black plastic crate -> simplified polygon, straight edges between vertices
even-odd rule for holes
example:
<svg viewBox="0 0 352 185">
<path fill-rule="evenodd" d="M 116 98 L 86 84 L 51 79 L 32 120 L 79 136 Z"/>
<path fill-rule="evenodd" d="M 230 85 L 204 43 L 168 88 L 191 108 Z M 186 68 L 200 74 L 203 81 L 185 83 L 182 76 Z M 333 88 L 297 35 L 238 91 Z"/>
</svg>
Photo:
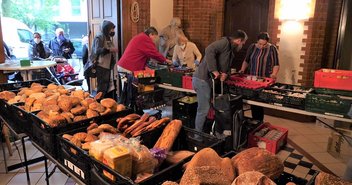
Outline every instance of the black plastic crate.
<svg viewBox="0 0 352 185">
<path fill-rule="evenodd" d="M 58 153 L 57 143 L 55 135 L 58 134 L 66 132 L 83 127 L 88 125 L 92 122 L 101 122 L 103 121 L 115 119 L 115 120 L 119 117 L 125 116 L 133 112 L 129 109 L 126 110 L 107 115 L 101 116 L 96 117 L 85 120 L 82 120 L 77 122 L 60 125 L 56 127 L 52 127 L 50 126 L 45 122 L 34 114 L 30 114 L 30 117 L 33 123 L 32 124 L 32 133 L 30 133 L 32 140 L 33 141 L 43 148 L 50 154 L 54 157 L 57 157 Z"/>
<path fill-rule="evenodd" d="M 31 132 L 32 134 L 32 122 L 30 118 L 30 114 L 20 107 L 24 105 L 24 103 L 19 103 L 11 105 L 10 109 L 11 111 L 11 118 L 8 122 L 11 126 L 13 129 L 17 129 L 17 131 L 15 130 L 17 133 L 26 133 L 29 137 Z"/>
<path fill-rule="evenodd" d="M 156 90 L 148 92 L 140 93 L 136 98 L 136 104 L 139 109 L 148 109 L 156 107 L 164 104 L 163 93 L 164 93 L 164 89 L 156 89 Z"/>
<path fill-rule="evenodd" d="M 259 100 L 263 102 L 270 103 L 276 105 L 282 106 L 295 108 L 304 110 L 305 108 L 305 103 L 306 95 L 305 95 L 302 93 L 276 89 L 272 89 L 268 88 L 270 89 L 265 89 L 259 93 Z M 301 95 L 301 97 L 293 96 L 292 93 L 302 94 Z"/>
<path fill-rule="evenodd" d="M 241 87 L 233 86 L 229 86 L 229 92 L 232 94 L 242 95 L 245 99 L 253 100 L 257 100 L 260 92 L 262 91 L 262 88 L 256 89 L 250 89 Z"/>
<path fill-rule="evenodd" d="M 189 99 L 187 99 L 191 97 L 186 96 L 185 97 L 177 99 L 174 99 L 172 103 L 172 115 L 173 119 L 179 119 L 182 121 L 183 125 L 188 127 L 191 128 L 195 128 L 195 119 L 197 111 L 197 101 L 193 101 Z M 193 97 L 191 98 L 196 98 L 197 97 Z"/>
<path fill-rule="evenodd" d="M 222 153 L 223 144 L 224 140 L 221 140 L 208 134 L 203 133 L 183 126 L 180 132 L 173 145 L 172 151 L 183 150 L 187 150 L 195 152 L 207 147 L 211 147 L 220 154 Z M 161 184 L 165 181 L 176 181 L 182 178 L 183 172 L 183 166 L 186 162 L 190 161 L 193 155 L 175 164 L 171 165 L 165 162 L 159 167 L 159 171 L 155 172 L 152 176 L 137 184 L 141 184 L 149 185 L 151 184 L 156 185 Z M 116 177 L 117 179 L 121 179 L 121 175 L 117 172 L 113 170 L 109 167 L 96 160 L 91 158 L 93 163 L 91 177 L 92 178 L 91 182 L 95 184 L 110 184 L 114 185 L 123 184 L 135 184 L 128 178 L 123 178 L 121 182 L 117 181 L 114 182 L 104 176 L 102 173 L 103 170 L 106 170 Z M 154 138 L 156 142 L 158 138 Z"/>
<path fill-rule="evenodd" d="M 62 133 L 57 135 L 58 150 L 59 156 L 59 161 L 64 165 L 66 169 L 70 171 L 78 177 L 82 181 L 87 184 L 101 184 L 99 183 L 91 182 L 91 174 L 90 170 L 97 169 L 97 168 L 101 169 L 100 165 L 105 165 L 100 162 L 95 160 L 96 161 L 95 166 L 90 164 L 92 160 L 88 154 L 88 151 L 79 148 L 67 140 L 61 137 L 64 134 L 68 134 L 72 135 L 79 132 L 86 132 L 88 125 L 81 128 Z M 141 143 L 145 145 L 149 148 L 152 147 L 157 140 L 160 136 L 166 124 L 150 131 L 141 134 L 140 137 Z M 116 118 L 111 120 L 98 122 L 98 124 L 106 123 L 116 127 L 117 125 Z M 122 182 L 131 181 L 127 178 L 123 177 L 120 178 L 117 174 L 117 179 Z M 93 179 L 102 178 L 107 178 L 102 176 L 103 177 L 97 176 Z M 75 149 L 76 153 L 72 153 L 71 149 Z"/>
<path fill-rule="evenodd" d="M 4 83 L 0 84 L 0 91 L 10 91 L 19 90 L 21 88 L 25 87 L 29 87 L 34 83 L 38 83 L 42 85 L 46 86 L 52 83 L 54 83 L 53 81 L 46 79 L 38 79 L 40 80 L 27 81 L 23 81 L 11 83 Z"/>
</svg>

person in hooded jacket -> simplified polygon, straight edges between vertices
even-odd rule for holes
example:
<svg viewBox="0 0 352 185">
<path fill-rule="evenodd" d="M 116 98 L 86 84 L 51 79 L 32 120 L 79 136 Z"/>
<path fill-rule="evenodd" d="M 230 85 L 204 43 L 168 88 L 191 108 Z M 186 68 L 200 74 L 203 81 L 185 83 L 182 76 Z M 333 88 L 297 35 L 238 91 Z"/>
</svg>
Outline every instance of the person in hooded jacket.
<svg viewBox="0 0 352 185">
<path fill-rule="evenodd" d="M 65 38 L 64 34 L 64 30 L 61 28 L 57 28 L 55 32 L 56 34 L 56 36 L 52 39 L 49 42 L 49 47 L 52 51 L 52 55 L 55 57 L 63 57 L 67 59 L 73 58 L 72 57 L 73 52 L 74 54 L 75 49 L 72 43 L 69 39 Z"/>
<path fill-rule="evenodd" d="M 193 89 L 196 91 L 198 104 L 196 117 L 195 122 L 195 129 L 198 131 L 203 132 L 204 123 L 207 115 L 210 108 L 211 86 L 211 73 L 214 79 L 220 79 L 220 81 L 225 81 L 227 77 L 230 72 L 230 67 L 233 60 L 235 56 L 235 52 L 240 50 L 245 43 L 248 37 L 245 32 L 241 30 L 237 30 L 232 36 L 228 37 L 224 37 L 212 43 L 206 48 L 205 53 L 203 60 L 199 65 L 193 75 L 192 82 Z"/>
<path fill-rule="evenodd" d="M 162 30 L 159 36 L 159 52 L 163 54 L 163 56 L 169 59 L 172 59 L 174 53 L 173 53 L 175 45 L 176 45 L 176 39 L 178 35 L 184 35 L 182 28 L 181 19 L 177 17 L 174 17 L 170 22 L 170 24 L 164 28 Z"/>
<path fill-rule="evenodd" d="M 29 58 L 32 60 L 41 60 L 46 59 L 50 56 L 51 52 L 49 48 L 41 41 L 41 37 L 40 33 L 36 32 L 34 33 L 33 34 L 33 40 L 30 41 L 29 54 Z"/>
<path fill-rule="evenodd" d="M 97 66 L 96 68 L 97 80 L 97 93 L 102 92 L 105 98 L 109 97 L 115 99 L 116 99 L 116 80 L 117 76 L 116 59 L 116 53 L 118 52 L 118 48 L 115 47 L 112 39 L 115 34 L 115 26 L 111 21 L 104 20 L 101 26 L 101 32 L 94 37 L 91 50 L 91 54 L 89 58 L 90 61 L 96 62 Z"/>
</svg>

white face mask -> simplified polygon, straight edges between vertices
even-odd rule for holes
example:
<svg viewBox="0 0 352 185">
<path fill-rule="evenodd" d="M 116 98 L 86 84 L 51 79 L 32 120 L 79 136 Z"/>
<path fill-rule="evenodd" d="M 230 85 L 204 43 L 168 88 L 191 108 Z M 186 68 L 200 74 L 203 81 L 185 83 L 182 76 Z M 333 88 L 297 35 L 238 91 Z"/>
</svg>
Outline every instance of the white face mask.
<svg viewBox="0 0 352 185">
<path fill-rule="evenodd" d="M 37 44 L 40 43 L 41 39 L 39 38 L 34 38 L 34 42 Z"/>
<path fill-rule="evenodd" d="M 184 50 L 186 46 L 186 44 L 183 44 L 179 47 Z"/>
</svg>

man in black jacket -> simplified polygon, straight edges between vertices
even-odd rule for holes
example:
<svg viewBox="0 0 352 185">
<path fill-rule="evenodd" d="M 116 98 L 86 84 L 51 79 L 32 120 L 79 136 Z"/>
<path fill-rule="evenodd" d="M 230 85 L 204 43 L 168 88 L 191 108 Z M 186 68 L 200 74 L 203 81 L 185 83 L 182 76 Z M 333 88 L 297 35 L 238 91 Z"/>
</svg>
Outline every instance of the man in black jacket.
<svg viewBox="0 0 352 185">
<path fill-rule="evenodd" d="M 247 39 L 247 36 L 245 32 L 241 30 L 237 30 L 232 36 L 228 37 L 224 37 L 212 43 L 206 48 L 205 52 L 205 56 L 199 66 L 194 73 L 192 82 L 193 88 L 196 91 L 198 104 L 197 113 L 195 121 L 195 129 L 202 132 L 205 120 L 210 108 L 211 84 L 211 79 L 210 74 L 212 73 L 215 79 L 219 79 L 224 82 L 230 72 L 230 68 L 231 64 L 234 59 L 234 55 L 235 51 L 239 51 L 245 43 Z"/>
</svg>

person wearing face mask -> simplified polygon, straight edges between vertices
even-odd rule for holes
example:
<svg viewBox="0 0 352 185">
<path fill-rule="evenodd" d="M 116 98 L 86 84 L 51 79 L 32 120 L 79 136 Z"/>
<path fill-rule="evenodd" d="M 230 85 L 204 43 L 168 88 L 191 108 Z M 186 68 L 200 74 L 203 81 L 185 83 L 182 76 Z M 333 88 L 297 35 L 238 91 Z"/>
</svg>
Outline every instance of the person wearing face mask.
<svg viewBox="0 0 352 185">
<path fill-rule="evenodd" d="M 190 68 L 194 69 L 198 66 L 200 61 L 201 61 L 202 55 L 195 44 L 192 42 L 188 41 L 187 37 L 184 35 L 178 35 L 176 39 L 176 45 L 175 45 L 172 59 L 174 67 L 175 66 L 186 66 Z"/>
<path fill-rule="evenodd" d="M 164 57 L 171 59 L 173 56 L 174 47 L 176 44 L 176 39 L 178 35 L 184 35 L 181 25 L 181 19 L 177 17 L 174 17 L 170 22 L 170 24 L 164 28 L 161 32 L 159 36 L 159 52 L 163 54 Z"/>
<path fill-rule="evenodd" d="M 202 61 L 194 73 L 192 81 L 193 89 L 196 91 L 198 104 L 196 117 L 195 122 L 195 129 L 198 131 L 203 132 L 204 123 L 207 115 L 210 108 L 211 86 L 211 74 L 215 79 L 219 79 L 224 82 L 230 72 L 230 68 L 231 64 L 234 59 L 235 55 L 234 54 L 240 50 L 245 43 L 248 37 L 246 33 L 241 30 L 237 30 L 232 36 L 228 37 L 224 37 L 210 44 L 205 50 L 205 55 Z"/>
<path fill-rule="evenodd" d="M 242 73 L 246 72 L 246 69 L 248 69 L 248 74 L 251 75 L 264 77 L 268 77 L 276 79 L 279 71 L 279 63 L 278 50 L 273 44 L 269 43 L 269 34 L 266 32 L 261 32 L 257 38 L 257 42 L 250 45 L 247 51 L 246 57 L 242 64 L 241 70 L 238 72 Z M 261 107 L 252 105 L 251 107 L 252 117 L 257 120 L 263 121 L 264 117 L 264 109 Z"/>
<path fill-rule="evenodd" d="M 101 32 L 97 34 L 94 38 L 92 43 L 91 54 L 89 57 L 90 61 L 96 62 L 97 66 L 96 68 L 97 80 L 97 93 L 101 92 L 103 93 L 103 97 L 116 99 L 116 91 L 117 69 L 115 65 L 116 63 L 116 53 L 118 52 L 118 48 L 114 47 L 113 38 L 115 35 L 115 25 L 111 22 L 107 20 L 103 20 L 101 27 Z"/>
<path fill-rule="evenodd" d="M 52 51 L 53 58 L 54 57 L 63 57 L 67 59 L 73 58 L 72 57 L 73 52 L 74 54 L 75 49 L 72 43 L 69 39 L 65 38 L 64 34 L 64 30 L 61 28 L 57 28 L 55 32 L 56 36 L 52 39 L 49 42 L 49 47 Z"/>
<path fill-rule="evenodd" d="M 32 60 L 42 60 L 46 59 L 50 56 L 51 52 L 49 48 L 41 41 L 41 35 L 37 32 L 36 31 L 33 35 L 33 40 L 30 41 L 29 54 L 29 58 Z"/>
</svg>

